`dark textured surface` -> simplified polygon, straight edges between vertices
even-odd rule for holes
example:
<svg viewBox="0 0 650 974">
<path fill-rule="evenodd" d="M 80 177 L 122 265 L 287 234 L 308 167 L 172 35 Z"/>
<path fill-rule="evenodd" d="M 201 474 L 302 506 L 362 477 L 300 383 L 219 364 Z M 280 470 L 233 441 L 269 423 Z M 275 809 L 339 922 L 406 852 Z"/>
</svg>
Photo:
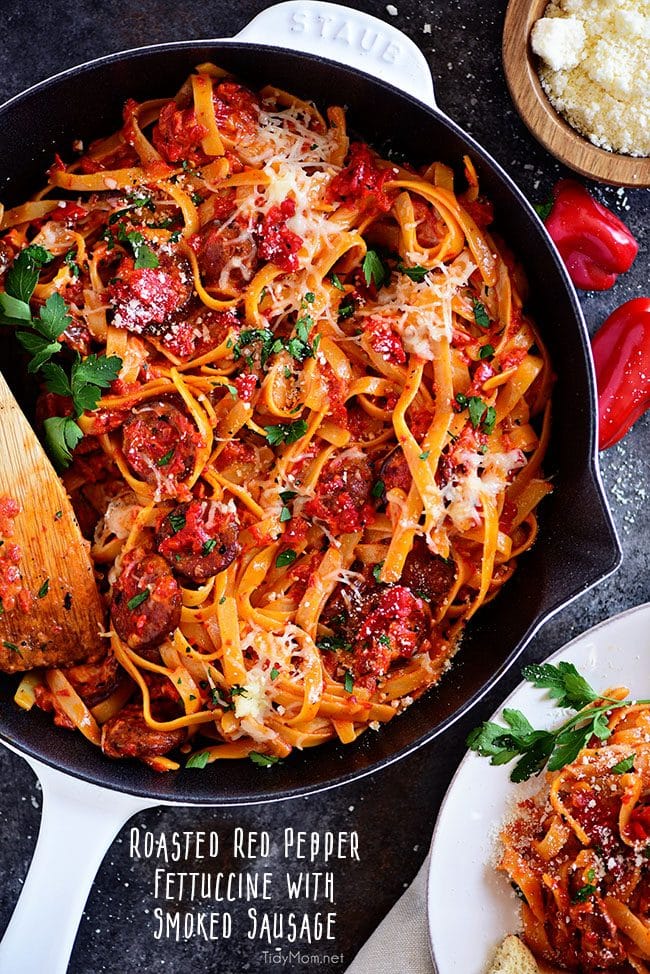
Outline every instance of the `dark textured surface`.
<svg viewBox="0 0 650 974">
<path fill-rule="evenodd" d="M 136 822 L 153 830 L 217 829 L 226 842 L 234 827 L 270 830 L 274 836 L 290 825 L 307 829 L 355 829 L 359 831 L 361 862 L 336 864 L 337 949 L 348 962 L 412 877 L 425 854 L 439 802 L 463 750 L 462 742 L 469 728 L 492 711 L 517 681 L 517 666 L 481 704 L 443 738 L 395 766 L 335 792 L 267 807 L 229 810 L 158 810 L 142 813 Z M 561 168 L 533 141 L 511 108 L 500 65 L 500 35 L 505 4 L 501 2 L 396 2 L 398 16 L 390 16 L 381 2 L 350 3 L 401 28 L 417 42 L 430 60 L 440 106 L 484 144 L 534 201 L 544 201 Z M 143 0 L 136 6 L 121 0 L 107 0 L 100 5 L 80 0 L 73 7 L 54 0 L 46 7 L 37 0 L 5 1 L 0 11 L 3 45 L 0 57 L 0 99 L 77 62 L 108 52 L 157 41 L 232 34 L 268 4 L 241 0 L 238 5 L 194 0 Z M 226 974 L 273 969 L 262 957 L 263 945 L 247 940 L 242 932 L 227 943 L 155 941 L 150 894 L 154 866 L 130 861 L 126 829 L 109 851 L 92 890 L 69 968 L 71 974 L 117 973 L 129 968 L 181 973 L 193 966 Z M 624 442 L 603 457 L 603 475 L 625 551 L 625 563 L 617 575 L 549 621 L 527 652 L 526 659 L 540 659 L 588 626 L 650 597 L 647 545 L 650 541 L 648 434 L 650 427 L 647 416 Z M 6 925 L 24 877 L 38 830 L 40 793 L 25 763 L 3 751 L 0 755 L 0 926 Z M 583 306 L 592 332 L 613 308 L 629 298 L 648 292 L 648 192 L 599 189 L 597 194 L 626 220 L 637 236 L 641 250 L 634 268 L 610 293 L 583 296 Z M 221 857 L 218 868 L 229 869 L 227 857 Z"/>
</svg>

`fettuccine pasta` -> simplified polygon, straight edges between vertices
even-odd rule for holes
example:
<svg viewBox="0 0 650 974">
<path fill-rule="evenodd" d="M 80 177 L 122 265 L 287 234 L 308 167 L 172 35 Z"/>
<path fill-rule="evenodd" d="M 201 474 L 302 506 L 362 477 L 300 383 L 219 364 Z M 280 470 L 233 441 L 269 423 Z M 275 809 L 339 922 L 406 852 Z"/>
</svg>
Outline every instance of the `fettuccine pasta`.
<svg viewBox="0 0 650 974">
<path fill-rule="evenodd" d="M 176 768 L 184 752 L 192 765 L 251 755 L 262 764 L 335 738 L 348 744 L 370 727 L 377 729 L 438 681 L 458 646 L 466 621 L 497 594 L 537 535 L 537 505 L 551 489 L 541 467 L 550 432 L 551 364 L 535 326 L 524 311 L 525 281 L 510 252 L 491 229 L 493 214 L 468 157 L 461 177 L 439 161 L 419 170 L 383 159 L 348 133 L 341 108 L 325 111 L 271 86 L 253 93 L 212 65 L 200 65 L 173 101 L 127 102 L 121 131 L 93 144 L 69 164 L 57 159 L 36 199 L 4 212 L 0 229 L 8 264 L 28 246 L 42 248 L 32 311 L 60 294 L 70 317 L 60 340 L 63 361 L 93 364 L 103 355 L 120 370 L 94 408 L 77 409 L 46 367 L 39 416 L 66 422 L 48 426 L 48 437 L 87 538 L 107 607 L 106 657 L 26 676 L 18 703 L 54 709 L 58 723 L 79 728 L 110 757 L 136 757 L 163 771 Z"/>
</svg>

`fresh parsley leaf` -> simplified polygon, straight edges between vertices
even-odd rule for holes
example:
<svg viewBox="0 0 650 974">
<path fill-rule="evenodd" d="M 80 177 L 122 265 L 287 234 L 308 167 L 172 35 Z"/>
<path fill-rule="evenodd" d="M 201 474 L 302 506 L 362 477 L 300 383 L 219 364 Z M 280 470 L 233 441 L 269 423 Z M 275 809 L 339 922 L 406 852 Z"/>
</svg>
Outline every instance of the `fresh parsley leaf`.
<svg viewBox="0 0 650 974">
<path fill-rule="evenodd" d="M 32 374 L 39 370 L 56 354 L 60 351 L 60 343 L 57 341 L 51 341 L 41 335 L 31 331 L 27 332 L 19 331 L 16 335 L 19 342 L 32 357 L 27 366 L 28 373 Z"/>
<path fill-rule="evenodd" d="M 523 676 L 537 688 L 549 690 L 549 696 L 557 701 L 557 706 L 579 710 L 596 700 L 598 696 L 593 689 L 579 673 L 574 665 L 569 662 L 562 661 L 556 665 L 547 663 L 527 665 L 522 671 Z"/>
<path fill-rule="evenodd" d="M 479 359 L 483 360 L 484 359 L 492 357 L 495 353 L 495 348 L 489 343 L 482 346 L 479 351 Z"/>
<path fill-rule="evenodd" d="M 168 516 L 168 520 L 174 534 L 176 534 L 182 530 L 186 523 L 186 518 L 183 510 L 178 509 L 171 512 Z"/>
<path fill-rule="evenodd" d="M 634 752 L 627 757 L 616 763 L 610 770 L 613 773 L 618 775 L 628 773 L 634 769 L 634 763 L 636 756 Z"/>
<path fill-rule="evenodd" d="M 337 652 L 339 650 L 350 651 L 353 645 L 341 636 L 323 636 L 316 641 L 316 645 L 320 650 L 325 651 Z"/>
<path fill-rule="evenodd" d="M 597 892 L 597 886 L 592 883 L 588 883 L 579 888 L 572 897 L 572 903 L 584 903 L 593 895 Z"/>
<path fill-rule="evenodd" d="M 249 754 L 250 761 L 258 766 L 267 768 L 282 762 L 277 755 L 260 754 L 262 753 L 252 751 Z"/>
<path fill-rule="evenodd" d="M 356 305 L 352 295 L 347 295 L 340 303 L 338 309 L 338 315 L 339 319 L 346 319 L 350 317 L 354 314 Z"/>
<path fill-rule="evenodd" d="M 54 255 L 39 245 L 30 245 L 22 250 L 16 257 L 13 264 L 6 277 L 5 288 L 7 294 L 23 302 L 28 303 L 38 282 L 40 269 L 52 260 Z"/>
<path fill-rule="evenodd" d="M 545 221 L 550 214 L 554 204 L 553 198 L 552 197 L 544 203 L 540 204 L 535 204 L 534 207 L 538 215 L 542 221 Z"/>
<path fill-rule="evenodd" d="M 480 327 L 486 329 L 490 327 L 490 321 L 489 316 L 485 307 L 478 299 L 473 297 L 472 300 L 473 311 L 475 323 Z"/>
<path fill-rule="evenodd" d="M 50 417 L 44 421 L 44 431 L 46 444 L 51 457 L 55 465 L 60 469 L 66 469 L 72 460 L 72 451 L 83 437 L 83 432 L 72 417 Z"/>
<path fill-rule="evenodd" d="M 286 549 L 276 556 L 275 564 L 277 568 L 285 567 L 291 564 L 296 560 L 298 556 L 296 551 L 292 549 Z"/>
<path fill-rule="evenodd" d="M 159 267 L 159 261 L 157 256 L 153 250 L 148 246 L 143 235 L 137 231 L 125 231 L 123 226 L 120 225 L 118 232 L 118 239 L 123 243 L 128 243 L 131 247 L 135 259 L 134 266 L 135 270 L 148 268 L 153 269 Z"/>
<path fill-rule="evenodd" d="M 149 587 L 140 592 L 127 601 L 127 608 L 130 610 L 134 610 L 148 600 L 151 594 Z"/>
<path fill-rule="evenodd" d="M 486 403 L 479 397 L 473 396 L 468 401 L 468 408 L 470 420 L 474 429 L 478 428 L 486 412 L 487 408 Z"/>
<path fill-rule="evenodd" d="M 71 396 L 72 392 L 68 375 L 62 367 L 55 363 L 49 362 L 43 365 L 41 370 L 45 380 L 46 387 L 49 391 L 62 396 Z"/>
<path fill-rule="evenodd" d="M 344 690 L 348 693 L 352 693 L 354 688 L 354 679 L 353 674 L 348 669 L 345 674 L 344 681 Z"/>
<path fill-rule="evenodd" d="M 39 313 L 39 318 L 33 320 L 32 326 L 38 333 L 52 341 L 58 338 L 72 322 L 72 318 L 68 314 L 68 309 L 61 295 L 56 291 L 46 301 Z"/>
<path fill-rule="evenodd" d="M 340 291 L 344 291 L 344 287 L 339 278 L 337 274 L 333 273 L 330 276 L 330 281 L 333 286 Z"/>
<path fill-rule="evenodd" d="M 236 360 L 243 355 L 249 365 L 251 365 L 253 356 L 251 352 L 243 353 L 243 349 L 251 348 L 252 345 L 260 344 L 260 364 L 263 369 L 271 354 L 276 340 L 273 332 L 268 329 L 245 329 L 240 332 L 233 348 L 233 356 Z M 277 351 L 284 347 L 280 341 L 280 347 Z"/>
<path fill-rule="evenodd" d="M 494 406 L 488 406 L 485 413 L 482 424 L 483 432 L 488 435 L 492 435 L 496 421 L 497 414 Z"/>
<path fill-rule="evenodd" d="M 118 376 L 123 361 L 117 356 L 99 356 L 95 354 L 91 354 L 82 361 L 75 363 L 72 372 L 72 385 L 84 383 L 91 383 L 102 388 L 108 388 Z"/>
<path fill-rule="evenodd" d="M 27 322 L 31 322 L 31 311 L 29 304 L 2 291 L 0 294 L 0 323 L 8 325 L 23 325 Z"/>
<path fill-rule="evenodd" d="M 162 467 L 168 465 L 174 456 L 175 450 L 176 449 L 172 448 L 156 461 L 156 467 Z"/>
<path fill-rule="evenodd" d="M 71 274 L 74 279 L 78 279 L 81 273 L 81 270 L 78 264 L 75 260 L 76 252 L 74 249 L 69 249 L 64 256 L 64 264 L 69 267 Z"/>
<path fill-rule="evenodd" d="M 473 730 L 467 738 L 468 747 L 489 758 L 492 764 L 505 764 L 516 758 L 520 758 L 510 776 L 512 781 L 523 781 L 540 772 L 547 764 L 549 771 L 555 771 L 574 761 L 593 736 L 606 740 L 611 733 L 606 716 L 613 710 L 626 706 L 626 702 L 605 698 L 605 704 L 593 706 L 598 696 L 571 663 L 563 662 L 556 664 L 534 664 L 524 668 L 523 675 L 534 685 L 548 690 L 559 706 L 571 707 L 579 712 L 554 731 L 534 730 L 520 711 L 505 710 L 503 716 L 508 727 L 503 727 L 493 722 L 486 722 Z M 621 770 L 614 773 L 624 773 L 633 766 L 634 754 L 620 762 Z"/>
<path fill-rule="evenodd" d="M 282 443 L 291 444 L 295 442 L 307 433 L 307 423 L 304 419 L 293 422 L 264 427 L 267 440 L 270 445 L 277 445 Z"/>
<path fill-rule="evenodd" d="M 416 265 L 409 267 L 400 262 L 397 266 L 398 271 L 406 275 L 414 282 L 419 283 L 423 281 L 430 269 L 420 265 Z"/>
<path fill-rule="evenodd" d="M 191 755 L 187 760 L 185 764 L 185 768 L 204 769 L 208 763 L 210 755 L 208 751 L 198 751 Z"/>
<path fill-rule="evenodd" d="M 362 261 L 362 267 L 365 280 L 368 286 L 373 282 L 378 289 L 389 280 L 390 273 L 388 269 L 377 252 L 372 250 L 368 250 Z"/>
</svg>

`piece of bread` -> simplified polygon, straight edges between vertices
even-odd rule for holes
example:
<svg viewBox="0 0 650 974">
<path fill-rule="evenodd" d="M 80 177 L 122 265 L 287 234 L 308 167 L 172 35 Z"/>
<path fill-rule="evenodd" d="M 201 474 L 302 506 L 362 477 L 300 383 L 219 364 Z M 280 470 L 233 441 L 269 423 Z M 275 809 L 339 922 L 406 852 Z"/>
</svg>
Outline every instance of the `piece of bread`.
<svg viewBox="0 0 650 974">
<path fill-rule="evenodd" d="M 487 974 L 540 974 L 540 970 L 531 952 L 516 935 L 508 935 L 497 949 Z"/>
</svg>

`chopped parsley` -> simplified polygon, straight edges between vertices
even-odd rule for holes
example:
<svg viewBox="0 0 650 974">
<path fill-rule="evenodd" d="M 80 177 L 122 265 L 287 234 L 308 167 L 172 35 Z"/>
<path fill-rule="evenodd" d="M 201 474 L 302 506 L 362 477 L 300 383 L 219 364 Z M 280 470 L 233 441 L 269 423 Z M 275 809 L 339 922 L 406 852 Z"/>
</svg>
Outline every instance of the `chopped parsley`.
<svg viewBox="0 0 650 974">
<path fill-rule="evenodd" d="M 344 681 L 344 688 L 347 693 L 352 693 L 354 688 L 354 679 L 353 674 L 348 669 L 345 674 Z"/>
<path fill-rule="evenodd" d="M 468 410 L 471 423 L 475 429 L 481 428 L 483 432 L 489 435 L 493 432 L 496 421 L 496 410 L 494 406 L 489 406 L 479 397 L 473 396 L 468 401 Z"/>
<path fill-rule="evenodd" d="M 181 510 L 177 510 L 171 512 L 168 516 L 168 520 L 174 534 L 180 532 L 185 527 L 186 521 L 185 513 Z"/>
<path fill-rule="evenodd" d="M 159 261 L 157 256 L 153 250 L 148 246 L 144 237 L 139 231 L 126 231 L 122 225 L 118 228 L 118 240 L 123 243 L 130 245 L 135 259 L 134 266 L 136 270 L 148 268 L 154 269 L 159 267 Z"/>
<path fill-rule="evenodd" d="M 473 311 L 475 323 L 480 327 L 486 329 L 490 327 L 490 319 L 484 304 L 477 299 L 473 297 L 472 300 Z"/>
<path fill-rule="evenodd" d="M 595 870 L 591 868 L 587 870 L 586 877 L 588 882 L 575 892 L 572 897 L 572 902 L 577 903 L 584 903 L 593 895 L 597 892 L 597 887 L 595 883 Z"/>
<path fill-rule="evenodd" d="M 208 763 L 210 755 L 208 751 L 198 751 L 191 755 L 185 763 L 185 768 L 204 769 Z"/>
<path fill-rule="evenodd" d="M 49 589 L 49 582 L 51 581 L 47 577 L 39 589 L 37 594 L 37 598 L 41 599 L 45 597 L 48 593 Z"/>
<path fill-rule="evenodd" d="M 156 467 L 162 467 L 168 465 L 174 456 L 175 450 L 176 449 L 172 448 L 156 461 Z"/>
<path fill-rule="evenodd" d="M 340 650 L 349 651 L 352 649 L 352 644 L 341 636 L 323 636 L 316 641 L 316 645 L 320 650 L 336 652 Z"/>
<path fill-rule="evenodd" d="M 414 282 L 418 283 L 422 282 L 429 271 L 429 268 L 426 268 L 420 265 L 416 265 L 409 267 L 400 262 L 397 266 L 398 271 L 404 274 Z"/>
<path fill-rule="evenodd" d="M 425 451 L 419 454 L 419 459 L 423 461 L 427 460 L 430 454 L 430 451 Z"/>
<path fill-rule="evenodd" d="M 69 267 L 71 275 L 74 279 L 78 279 L 81 273 L 81 270 L 78 264 L 75 260 L 76 252 L 73 247 L 73 249 L 68 250 L 64 256 L 64 264 Z"/>
<path fill-rule="evenodd" d="M 263 754 L 258 752 L 252 751 L 249 755 L 250 760 L 255 764 L 261 767 L 270 767 L 281 762 L 280 757 L 273 755 Z"/>
<path fill-rule="evenodd" d="M 338 309 L 338 315 L 339 319 L 346 319 L 350 317 L 354 314 L 356 305 L 352 295 L 348 295 L 340 302 Z"/>
<path fill-rule="evenodd" d="M 344 292 L 344 287 L 339 278 L 337 274 L 333 273 L 330 276 L 331 285 L 337 289 Z"/>
<path fill-rule="evenodd" d="M 293 422 L 264 427 L 267 440 L 270 445 L 274 446 L 282 443 L 291 444 L 295 442 L 305 435 L 307 431 L 307 423 L 304 419 Z"/>
<path fill-rule="evenodd" d="M 290 509 L 285 505 L 283 505 L 280 514 L 279 519 L 281 523 L 291 520 L 292 516 Z"/>
<path fill-rule="evenodd" d="M 270 677 L 271 681 L 275 681 L 278 677 L 280 673 L 279 669 L 275 666 L 273 666 L 270 671 Z"/>
<path fill-rule="evenodd" d="M 542 221 L 545 221 L 550 214 L 554 204 L 553 198 L 551 196 L 545 203 L 539 204 L 534 205 L 535 210 Z"/>
<path fill-rule="evenodd" d="M 148 600 L 151 594 L 150 590 L 148 588 L 134 596 L 127 602 L 127 606 L 129 610 L 133 610 L 137 608 L 141 605 Z"/>
<path fill-rule="evenodd" d="M 492 357 L 495 353 L 494 347 L 490 344 L 485 344 L 480 348 L 479 353 L 479 359 L 483 360 L 484 359 Z"/>
<path fill-rule="evenodd" d="M 371 493 L 374 498 L 378 498 L 382 497 L 385 491 L 385 483 L 381 480 L 377 480 L 373 485 Z"/>
<path fill-rule="evenodd" d="M 285 567 L 291 564 L 296 560 L 298 556 L 296 551 L 292 549 L 286 549 L 276 556 L 275 564 L 277 568 Z"/>
<path fill-rule="evenodd" d="M 390 638 L 387 633 L 383 633 L 379 635 L 378 640 L 380 644 L 386 646 L 390 646 Z"/>
<path fill-rule="evenodd" d="M 202 549 L 202 555 L 205 556 L 209 555 L 214 549 L 216 547 L 217 543 L 216 539 L 212 538 L 206 540 L 203 544 Z"/>
<path fill-rule="evenodd" d="M 246 687 L 239 684 L 233 684 L 230 690 L 231 697 L 240 696 L 247 697 L 249 696 L 248 691 Z"/>
<path fill-rule="evenodd" d="M 378 288 L 380 288 L 389 281 L 390 271 L 377 252 L 372 250 L 368 250 L 362 261 L 362 268 L 365 280 L 368 287 L 372 282 Z"/>
<path fill-rule="evenodd" d="M 634 763 L 636 756 L 634 752 L 627 757 L 618 762 L 610 769 L 612 773 L 620 775 L 634 770 Z"/>
<path fill-rule="evenodd" d="M 380 579 L 382 569 L 384 564 L 383 560 L 377 564 L 373 568 L 372 573 L 375 581 L 380 582 L 381 578 Z"/>
<path fill-rule="evenodd" d="M 282 501 L 286 503 L 297 496 L 297 492 L 293 490 L 288 489 L 279 492 L 279 496 Z"/>
<path fill-rule="evenodd" d="M 20 649 L 15 643 L 8 641 L 3 640 L 2 645 L 6 648 L 12 651 L 20 653 Z"/>
</svg>

